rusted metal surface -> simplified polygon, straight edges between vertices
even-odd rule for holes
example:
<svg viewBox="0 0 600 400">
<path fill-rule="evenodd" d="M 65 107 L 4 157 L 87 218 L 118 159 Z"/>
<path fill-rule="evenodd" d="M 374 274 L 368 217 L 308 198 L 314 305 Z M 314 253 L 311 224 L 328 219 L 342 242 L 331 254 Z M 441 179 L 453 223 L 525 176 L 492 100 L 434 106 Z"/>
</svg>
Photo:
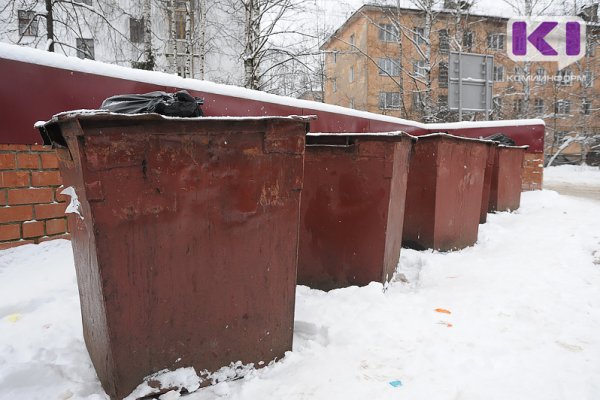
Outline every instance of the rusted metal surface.
<svg viewBox="0 0 600 400">
<path fill-rule="evenodd" d="M 365 285 L 373 281 L 384 282 L 391 278 L 399 259 L 401 242 L 408 167 L 413 138 L 402 133 L 396 136 L 386 135 L 354 136 L 308 136 L 305 159 L 305 182 L 302 197 L 300 224 L 300 240 L 298 266 L 298 283 L 319 289 L 326 290 L 353 285 Z"/>
<path fill-rule="evenodd" d="M 489 204 L 489 212 L 502 211 L 511 211 L 519 208 L 522 188 L 522 174 L 524 157 L 526 149 L 525 147 L 519 147 L 499 146 L 495 154 L 494 161 L 494 167 L 492 177 Z"/>
<path fill-rule="evenodd" d="M 497 153 L 497 145 L 493 145 L 488 147 L 488 152 L 487 161 L 485 169 L 484 180 L 484 184 L 482 194 L 482 199 L 480 213 L 480 224 L 485 223 L 487 220 L 488 211 L 489 211 L 490 194 L 492 182 L 492 177 L 494 170 L 496 151 Z"/>
<path fill-rule="evenodd" d="M 83 219 L 71 213 L 72 239 L 82 311 L 85 342 L 103 387 L 112 399 L 120 399 L 130 393 L 148 375 L 159 370 L 193 366 L 198 371 L 213 371 L 232 362 L 256 363 L 282 357 L 292 346 L 300 197 L 303 180 L 304 141 L 308 123 L 305 118 L 167 120 L 156 115 L 132 116 L 113 115 L 66 115 L 45 126 L 58 149 L 65 186 L 73 186 L 81 202 Z"/>
<path fill-rule="evenodd" d="M 485 170 L 488 154 L 488 147 L 494 145 L 490 142 L 460 138 L 447 135 L 427 135 L 419 138 L 414 147 L 410 165 L 403 234 L 403 245 L 419 249 L 431 248 L 444 251 L 460 249 L 476 243 L 480 216 Z"/>
</svg>

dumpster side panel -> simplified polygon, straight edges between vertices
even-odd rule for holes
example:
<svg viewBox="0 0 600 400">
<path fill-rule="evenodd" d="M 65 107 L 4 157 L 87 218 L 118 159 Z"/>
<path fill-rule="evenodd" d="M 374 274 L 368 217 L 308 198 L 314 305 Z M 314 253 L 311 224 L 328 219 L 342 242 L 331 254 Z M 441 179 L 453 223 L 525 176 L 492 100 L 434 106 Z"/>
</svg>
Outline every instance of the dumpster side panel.
<svg viewBox="0 0 600 400">
<path fill-rule="evenodd" d="M 212 127 L 196 123 L 158 123 L 147 129 L 114 126 L 103 129 L 92 122 L 82 128 L 85 136 L 79 138 L 87 197 L 82 197 L 90 211 L 96 247 L 97 265 L 83 262 L 82 266 L 101 276 L 101 286 L 89 289 L 101 292 L 108 328 L 107 335 L 114 360 L 107 370 L 97 369 L 106 392 L 115 399 L 127 396 L 147 375 L 160 370 L 194 366 L 197 372 L 215 370 L 232 362 L 255 363 L 281 358 L 292 346 L 300 196 L 303 179 L 304 123 L 275 124 L 258 121 L 236 124 L 215 122 Z M 110 353 L 88 346 L 95 365 Z M 74 246 L 83 238 L 75 235 Z M 85 329 L 91 331 L 96 327 L 88 325 Z"/>
<path fill-rule="evenodd" d="M 388 209 L 389 209 L 386 233 L 386 241 L 382 282 L 385 282 L 391 279 L 397 267 L 399 261 L 401 248 L 405 209 L 405 204 L 408 180 L 408 174 L 410 163 L 410 158 L 413 144 L 411 140 L 405 139 L 400 142 L 394 144 L 394 161 L 391 186 L 391 191 Z"/>
<path fill-rule="evenodd" d="M 409 167 L 403 230 L 402 246 L 418 249 L 432 248 L 434 244 L 434 232 L 436 196 L 438 153 L 438 143 L 434 140 L 418 140 L 414 145 Z"/>
<path fill-rule="evenodd" d="M 64 187 L 73 187 L 81 205 L 80 214 L 72 213 L 68 214 L 68 219 L 71 237 L 79 293 L 82 318 L 84 340 L 90 354 L 95 369 L 107 393 L 114 393 L 116 389 L 115 384 L 113 354 L 109 337 L 109 327 L 107 319 L 103 291 L 103 280 L 98 264 L 98 258 L 95 233 L 93 226 L 93 218 L 85 188 L 85 180 L 81 163 L 83 150 L 82 143 L 74 134 L 82 129 L 77 122 L 72 122 L 61 127 L 67 138 L 69 148 L 57 148 L 57 155 Z"/>
<path fill-rule="evenodd" d="M 440 144 L 440 155 L 437 182 L 435 232 L 434 249 L 444 251 L 458 249 L 473 245 L 477 239 L 485 172 L 488 154 L 488 144 L 462 140 L 443 138 Z"/>
<path fill-rule="evenodd" d="M 497 146 L 489 146 L 484 178 L 484 184 L 483 188 L 480 215 L 480 219 L 479 223 L 481 224 L 487 222 L 487 217 L 489 206 L 491 186 L 492 186 L 492 178 L 494 170 L 495 160 L 495 154 L 497 150 Z"/>
<path fill-rule="evenodd" d="M 494 185 L 492 193 L 493 194 L 490 198 L 490 211 L 509 211 L 518 209 L 520 205 L 523 163 L 524 161 L 525 149 L 500 147 L 496 159 L 494 175 Z"/>
<path fill-rule="evenodd" d="M 298 283 L 325 290 L 352 285 L 365 285 L 372 281 L 381 281 L 384 258 L 385 235 L 390 195 L 390 181 L 393 171 L 393 159 L 386 159 L 386 150 L 382 143 L 360 142 L 350 146 L 307 146 L 305 164 L 305 184 L 302 196 L 299 257 L 298 268 Z"/>
</svg>

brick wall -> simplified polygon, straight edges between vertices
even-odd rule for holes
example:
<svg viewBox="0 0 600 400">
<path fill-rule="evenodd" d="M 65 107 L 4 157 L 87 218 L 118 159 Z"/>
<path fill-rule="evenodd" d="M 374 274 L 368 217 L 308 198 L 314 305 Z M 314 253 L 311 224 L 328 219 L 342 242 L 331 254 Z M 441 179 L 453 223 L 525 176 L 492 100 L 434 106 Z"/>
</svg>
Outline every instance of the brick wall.
<svg viewBox="0 0 600 400">
<path fill-rule="evenodd" d="M 38 243 L 42 241 L 58 238 L 68 238 L 67 229 L 67 222 L 64 212 L 68 196 L 58 195 L 62 189 L 56 154 L 49 146 L 31 145 L 0 145 L 0 250 L 28 243 Z"/>
<path fill-rule="evenodd" d="M 539 153 L 525 153 L 523 169 L 522 190 L 542 190 L 543 174 L 543 154 Z"/>
</svg>

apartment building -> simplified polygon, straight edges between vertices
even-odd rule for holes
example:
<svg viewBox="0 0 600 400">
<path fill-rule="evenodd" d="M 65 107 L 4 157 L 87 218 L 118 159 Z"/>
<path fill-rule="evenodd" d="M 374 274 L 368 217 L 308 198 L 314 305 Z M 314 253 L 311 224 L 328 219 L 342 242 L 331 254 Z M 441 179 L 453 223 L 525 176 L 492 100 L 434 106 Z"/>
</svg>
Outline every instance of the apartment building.
<svg viewBox="0 0 600 400">
<path fill-rule="evenodd" d="M 235 38 L 243 36 L 243 24 L 229 23 L 227 27 L 227 38 L 222 33 L 223 25 L 221 21 L 243 21 L 243 12 L 234 12 L 226 8 L 228 3 L 210 0 L 89 0 L 53 1 L 49 18 L 46 2 L 39 0 L 24 1 L 7 0 L 0 10 L 0 41 L 46 50 L 48 46 L 47 34 L 49 25 L 52 25 L 55 41 L 53 51 L 70 56 L 93 59 L 109 63 L 146 69 L 148 42 L 152 52 L 152 69 L 177 74 L 181 76 L 240 85 L 243 81 L 243 69 L 238 56 L 244 50 Z M 51 17 L 53 24 L 47 23 Z"/>
<path fill-rule="evenodd" d="M 600 78 L 600 61 L 597 56 L 600 27 L 597 23 L 597 7 L 585 10 L 584 17 L 588 20 L 586 54 L 583 59 L 559 71 L 556 62 L 534 63 L 516 63 L 507 57 L 506 29 L 508 18 L 471 14 L 467 3 L 446 1 L 444 9 L 426 10 L 373 5 L 363 5 L 320 47 L 325 54 L 325 67 L 324 102 L 414 120 L 432 122 L 457 120 L 457 113 L 448 109 L 448 55 L 450 51 L 494 55 L 492 119 L 541 118 L 546 121 L 546 157 L 550 157 L 568 140 L 568 146 L 561 150 L 560 160 L 579 161 L 583 158 L 592 163 L 600 153 L 600 125 Z M 463 120 L 485 120 L 483 113 L 465 113 Z"/>
</svg>

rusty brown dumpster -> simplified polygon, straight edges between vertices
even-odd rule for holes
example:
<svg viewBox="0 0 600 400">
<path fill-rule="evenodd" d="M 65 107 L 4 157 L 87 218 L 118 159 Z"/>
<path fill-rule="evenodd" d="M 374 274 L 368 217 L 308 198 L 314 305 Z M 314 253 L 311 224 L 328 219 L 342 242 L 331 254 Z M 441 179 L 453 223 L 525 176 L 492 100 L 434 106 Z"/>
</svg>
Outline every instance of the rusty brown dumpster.
<svg viewBox="0 0 600 400">
<path fill-rule="evenodd" d="M 299 117 L 174 119 L 153 115 L 88 114 L 66 113 L 55 117 L 42 128 L 45 141 L 57 148 L 65 186 L 73 186 L 80 203 L 80 215 L 70 214 L 72 242 L 80 294 L 85 341 L 102 386 L 112 399 L 120 399 L 130 394 L 148 375 L 161 370 L 193 366 L 199 375 L 203 371 L 210 373 L 235 361 L 259 365 L 284 356 L 292 347 L 300 198 L 303 181 L 303 158 L 308 119 Z"/>
<path fill-rule="evenodd" d="M 428 248 L 445 251 L 459 249 L 472 245 L 476 242 L 480 217 L 484 179 L 489 147 L 495 145 L 489 141 L 463 138 L 445 134 L 421 135 L 414 147 L 409 173 L 403 234 L 403 246 L 424 250 Z"/>
<path fill-rule="evenodd" d="M 511 211 L 519 208 L 522 188 L 522 172 L 525 153 L 527 146 L 507 146 L 499 145 L 495 153 L 494 160 L 494 166 L 492 175 L 489 204 L 489 212 L 503 211 Z"/>
<path fill-rule="evenodd" d="M 484 179 L 484 183 L 482 195 L 482 199 L 480 213 L 480 224 L 487 222 L 487 217 L 489 210 L 490 194 L 492 182 L 492 176 L 494 171 L 494 167 L 495 157 L 497 150 L 497 145 L 493 145 L 488 147 L 488 152 L 487 161 L 485 169 Z"/>
<path fill-rule="evenodd" d="M 387 133 L 383 134 L 308 135 L 305 158 L 305 183 L 302 195 L 298 268 L 298 283 L 322 290 L 327 290 L 353 285 L 365 285 L 372 281 L 384 282 L 391 278 L 399 259 L 401 243 L 407 176 L 411 149 L 414 138 L 404 133 Z"/>
</svg>

